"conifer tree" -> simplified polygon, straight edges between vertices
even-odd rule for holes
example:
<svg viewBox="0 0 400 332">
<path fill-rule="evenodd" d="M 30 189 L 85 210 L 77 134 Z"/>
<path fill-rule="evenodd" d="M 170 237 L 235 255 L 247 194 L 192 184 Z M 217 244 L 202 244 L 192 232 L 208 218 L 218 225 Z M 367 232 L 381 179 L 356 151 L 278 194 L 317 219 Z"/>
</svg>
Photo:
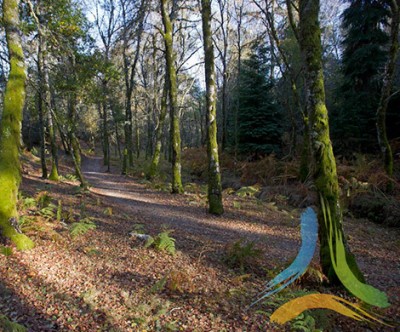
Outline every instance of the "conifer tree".
<svg viewBox="0 0 400 332">
<path fill-rule="evenodd" d="M 381 92 L 382 75 L 387 57 L 387 51 L 388 35 L 385 29 L 389 13 L 386 1 L 366 0 L 352 0 L 350 6 L 343 12 L 343 27 L 345 31 L 345 37 L 343 42 L 344 50 L 342 64 L 344 79 L 340 92 L 342 103 L 337 118 L 335 129 L 335 134 L 343 140 L 344 148 L 351 147 L 353 152 L 355 148 L 361 151 L 370 151 L 372 146 L 376 148 L 376 113 Z"/>
<path fill-rule="evenodd" d="M 279 153 L 280 149 L 282 129 L 281 124 L 281 114 L 272 94 L 272 83 L 268 81 L 268 67 L 264 49 L 258 45 L 255 45 L 248 59 L 243 60 L 240 77 L 239 102 L 240 105 L 238 114 L 239 126 L 238 134 L 239 146 L 239 152 L 248 154 L 253 152 L 256 156 L 273 153 Z"/>
</svg>

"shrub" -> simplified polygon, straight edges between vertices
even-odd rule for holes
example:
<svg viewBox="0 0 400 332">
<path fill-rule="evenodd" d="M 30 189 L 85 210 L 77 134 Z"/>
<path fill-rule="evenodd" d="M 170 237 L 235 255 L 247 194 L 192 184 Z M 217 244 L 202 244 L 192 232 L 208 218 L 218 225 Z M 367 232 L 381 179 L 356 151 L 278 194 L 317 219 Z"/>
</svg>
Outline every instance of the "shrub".
<svg viewBox="0 0 400 332">
<path fill-rule="evenodd" d="M 47 191 L 42 191 L 38 193 L 37 194 L 35 198 L 39 208 L 41 209 L 45 208 L 49 206 L 51 202 L 51 197 Z"/>
<path fill-rule="evenodd" d="M 5 316 L 1 314 L 0 315 L 0 330 L 6 332 L 26 332 L 27 330 L 25 327 L 17 323 L 11 321 Z"/>
<path fill-rule="evenodd" d="M 241 182 L 245 184 L 259 183 L 263 185 L 274 184 L 276 177 L 282 174 L 282 166 L 280 162 L 276 159 L 275 155 L 271 154 L 272 155 L 267 156 L 262 159 L 250 162 L 248 161 L 240 163 L 240 168 Z"/>
<path fill-rule="evenodd" d="M 249 186 L 247 187 L 243 187 L 239 189 L 236 193 L 237 196 L 242 197 L 254 197 L 259 191 L 260 190 L 258 186 Z"/>
<path fill-rule="evenodd" d="M 225 261 L 229 267 L 234 268 L 239 268 L 242 274 L 246 269 L 251 269 L 257 262 L 257 258 L 259 258 L 262 252 L 260 249 L 256 249 L 254 242 L 243 243 L 243 239 L 240 239 L 227 247 L 227 251 Z"/>
<path fill-rule="evenodd" d="M 184 149 L 182 156 L 182 168 L 188 170 L 190 174 L 199 178 L 205 178 L 207 175 L 208 164 L 207 163 L 207 153 L 205 148 L 192 148 L 190 149 Z"/>
<path fill-rule="evenodd" d="M 167 289 L 168 289 L 173 292 L 178 292 L 182 293 L 186 291 L 190 293 L 194 291 L 195 287 L 193 282 L 193 278 L 189 272 L 187 270 L 183 269 L 173 269 L 169 274 L 166 284 Z"/>
<path fill-rule="evenodd" d="M 398 201 L 394 198 L 385 196 L 381 194 L 375 193 L 370 193 L 361 193 L 352 198 L 349 207 L 350 212 L 357 218 L 366 218 L 372 221 L 380 224 L 384 224 L 390 226 L 400 227 L 400 209 Z"/>
</svg>

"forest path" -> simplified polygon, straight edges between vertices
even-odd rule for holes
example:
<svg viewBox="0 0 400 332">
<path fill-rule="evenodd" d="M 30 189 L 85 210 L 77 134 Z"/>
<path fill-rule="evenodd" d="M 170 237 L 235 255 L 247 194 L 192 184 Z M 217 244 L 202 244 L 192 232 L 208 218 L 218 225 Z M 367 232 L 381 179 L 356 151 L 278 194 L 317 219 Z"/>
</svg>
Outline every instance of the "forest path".
<svg viewBox="0 0 400 332">
<path fill-rule="evenodd" d="M 242 203 L 241 208 L 235 208 L 233 202 L 238 199 L 233 195 L 224 197 L 225 214 L 219 217 L 208 214 L 204 200 L 201 206 L 193 206 L 193 195 L 175 195 L 150 189 L 133 178 L 117 174 L 118 169 L 114 169 L 111 173 L 107 173 L 101 157 L 86 157 L 83 164 L 83 170 L 90 183 L 92 192 L 104 197 L 105 203 L 113 205 L 114 210 L 123 215 L 128 216 L 128 222 L 124 225 L 114 225 L 114 231 L 126 236 L 131 231 L 134 223 L 142 223 L 152 236 L 159 231 L 164 224 L 168 229 L 172 229 L 177 240 L 177 247 L 198 254 L 202 249 L 220 254 L 224 252 L 224 247 L 241 239 L 254 242 L 263 249 L 264 258 L 267 265 L 282 264 L 289 262 L 295 257 L 300 246 L 300 231 L 298 218 L 293 219 L 289 214 L 272 208 L 268 204 L 253 201 L 248 204 Z M 368 221 L 345 219 L 345 230 L 349 237 L 349 242 L 352 249 L 362 270 L 366 273 L 367 280 L 373 284 L 384 289 L 398 288 L 400 284 L 400 277 L 398 261 L 399 247 L 395 245 L 398 241 L 399 231 L 385 228 Z M 313 260 L 318 261 L 318 248 Z M 388 271 L 388 267 L 394 268 L 393 274 Z"/>
<path fill-rule="evenodd" d="M 255 220 L 249 215 L 247 219 L 243 214 L 239 217 L 235 212 L 229 211 L 222 217 L 213 216 L 207 213 L 205 206 L 195 206 L 189 202 L 193 202 L 188 195 L 175 195 L 150 189 L 130 177 L 118 174 L 118 170 L 113 169 L 111 173 L 107 173 L 101 157 L 88 156 L 84 158 L 82 166 L 85 175 L 90 184 L 90 191 L 103 197 L 109 203 L 116 206 L 117 212 L 132 216 L 132 220 L 139 218 L 146 225 L 151 224 L 157 227 L 165 225 L 177 232 L 183 232 L 192 237 L 196 236 L 201 241 L 207 242 L 211 241 L 222 244 L 226 244 L 241 238 L 245 238 L 252 241 L 261 242 L 267 236 L 271 237 L 268 244 L 280 251 L 284 249 L 290 250 L 296 247 L 297 229 L 291 235 L 288 229 L 283 230 L 279 221 L 276 212 L 264 211 Z M 272 216 L 275 220 L 266 224 L 266 212 L 270 221 Z M 289 227 L 294 228 L 296 221 Z"/>
<path fill-rule="evenodd" d="M 300 247 L 300 231 L 298 217 L 292 218 L 290 206 L 284 206 L 290 213 L 272 207 L 267 202 L 233 195 L 224 195 L 225 214 L 219 218 L 208 214 L 204 195 L 189 193 L 178 195 L 157 191 L 131 177 L 120 175 L 118 167 L 107 173 L 100 157 L 88 156 L 83 158 L 83 171 L 91 186 L 89 194 L 77 188 L 77 182 L 67 181 L 55 182 L 41 178 L 39 158 L 26 163 L 22 188 L 26 197 L 34 197 L 41 192 L 49 192 L 54 203 L 62 202 L 63 218 L 67 225 L 41 217 L 37 209 L 24 211 L 28 217 L 34 212 L 35 216 L 26 226 L 27 234 L 35 240 L 36 246 L 33 250 L 13 253 L 11 257 L 0 256 L 0 312 L 28 327 L 28 331 L 40 332 L 66 331 L 158 331 L 157 325 L 175 324 L 179 331 L 281 331 L 286 329 L 271 325 L 264 315 L 257 314 L 256 309 L 245 310 L 271 276 L 276 274 L 294 259 Z M 345 219 L 345 226 L 350 245 L 369 283 L 387 292 L 393 305 L 386 313 L 388 317 L 400 317 L 399 231 L 361 220 Z M 243 274 L 226 266 L 227 247 L 241 238 L 256 242 L 256 246 L 262 253 L 259 262 Z M 156 236 L 164 226 L 173 231 L 171 236 L 176 239 L 177 254 L 173 256 L 161 251 L 144 248 L 142 243 L 128 235 L 140 224 L 148 235 Z M 97 227 L 82 236 L 72 237 L 70 232 L 72 223 L 83 220 L 86 216 L 92 218 Z M 337 325 L 343 326 L 342 331 L 364 331 L 357 322 L 339 318 Z M 70 174 L 74 169 L 62 163 L 61 174 Z M 321 289 L 313 283 L 306 284 L 307 289 Z M 182 288 L 174 290 L 174 281 Z M 170 282 L 160 288 L 160 282 Z M 159 315 L 161 308 L 165 314 Z"/>
</svg>

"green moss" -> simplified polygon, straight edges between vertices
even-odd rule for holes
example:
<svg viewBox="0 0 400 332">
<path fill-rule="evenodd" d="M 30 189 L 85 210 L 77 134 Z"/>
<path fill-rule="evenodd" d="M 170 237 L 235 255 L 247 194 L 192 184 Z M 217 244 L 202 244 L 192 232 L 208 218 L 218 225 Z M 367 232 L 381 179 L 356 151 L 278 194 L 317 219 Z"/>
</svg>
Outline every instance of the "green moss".
<svg viewBox="0 0 400 332">
<path fill-rule="evenodd" d="M 10 321 L 5 315 L 1 315 L 0 313 L 0 330 L 6 332 L 26 332 L 27 330 L 25 327 L 17 323 Z"/>
<path fill-rule="evenodd" d="M 9 238 L 13 241 L 12 242 L 16 244 L 17 249 L 22 251 L 27 250 L 33 249 L 35 245 L 34 243 L 30 238 L 23 234 L 19 234 L 17 233 L 13 235 Z"/>
<path fill-rule="evenodd" d="M 308 114 L 310 121 L 310 134 L 314 163 L 314 176 L 315 186 L 321 197 L 321 201 L 325 199 L 332 217 L 331 219 L 332 227 L 338 230 L 346 247 L 343 234 L 342 216 L 339 199 L 339 190 L 335 159 L 330 138 L 329 127 L 328 112 L 325 103 L 325 95 L 324 80 L 322 66 L 322 51 L 320 39 L 320 29 L 318 20 L 319 10 L 319 0 L 300 0 L 299 5 L 300 12 L 299 37 L 301 51 L 306 64 L 306 83 L 308 92 L 307 103 Z M 328 230 L 324 224 L 324 219 L 320 213 L 319 219 L 320 261 L 324 273 L 330 277 L 331 281 L 336 279 L 332 263 L 329 246 Z M 354 258 L 347 249 L 345 253 L 348 262 L 352 265 L 352 269 L 355 275 L 360 279 L 362 275 L 358 268 Z"/>
<path fill-rule="evenodd" d="M 122 175 L 126 175 L 127 173 L 128 157 L 128 150 L 126 147 L 124 150 L 123 158 L 122 169 L 121 173 Z"/>
<path fill-rule="evenodd" d="M 172 193 L 183 193 L 184 191 L 181 178 L 181 147 L 180 126 L 178 105 L 177 96 L 178 91 L 177 86 L 177 82 L 173 44 L 173 24 L 167 10 L 168 6 L 169 0 L 161 0 L 162 19 L 164 27 L 164 37 L 167 75 L 169 82 L 170 111 L 171 131 L 172 161 Z"/>
<path fill-rule="evenodd" d="M 23 250 L 32 247 L 33 242 L 23 235 L 17 233 L 8 220 L 17 216 L 17 196 L 21 178 L 19 153 L 20 143 L 22 112 L 25 100 L 25 83 L 26 77 L 24 60 L 20 37 L 18 32 L 19 18 L 18 1 L 14 0 L 3 0 L 3 20 L 6 32 L 7 47 L 9 51 L 10 67 L 10 72 L 5 91 L 3 111 L 0 128 L 0 228 L 3 236 L 10 238 L 17 246 L 17 248 Z"/>
<path fill-rule="evenodd" d="M 207 144 L 208 166 L 208 192 L 209 212 L 216 215 L 220 215 L 224 212 L 222 200 L 222 193 L 221 178 L 219 160 L 217 137 L 216 104 L 216 91 L 214 53 L 212 40 L 211 21 L 211 2 L 208 0 L 202 0 L 202 18 L 205 59 L 206 85 L 206 91 L 207 127 Z"/>
<path fill-rule="evenodd" d="M 59 181 L 59 176 L 56 164 L 55 162 L 52 162 L 52 167 L 51 172 L 49 178 L 50 180 L 55 181 Z"/>
<path fill-rule="evenodd" d="M 304 126 L 303 143 L 303 147 L 301 156 L 300 173 L 299 171 L 300 179 L 302 182 L 306 181 L 310 173 L 309 165 L 310 163 L 310 145 L 309 126 L 309 122 L 308 117 L 304 117 Z"/>
<path fill-rule="evenodd" d="M 164 82 L 163 93 L 161 103 L 161 109 L 159 121 L 156 132 L 156 141 L 155 148 L 152 160 L 149 171 L 147 175 L 148 179 L 154 179 L 157 175 L 159 171 L 159 164 L 161 152 L 162 142 L 162 134 L 165 120 L 167 112 L 167 104 L 168 86 L 168 82 Z"/>
</svg>

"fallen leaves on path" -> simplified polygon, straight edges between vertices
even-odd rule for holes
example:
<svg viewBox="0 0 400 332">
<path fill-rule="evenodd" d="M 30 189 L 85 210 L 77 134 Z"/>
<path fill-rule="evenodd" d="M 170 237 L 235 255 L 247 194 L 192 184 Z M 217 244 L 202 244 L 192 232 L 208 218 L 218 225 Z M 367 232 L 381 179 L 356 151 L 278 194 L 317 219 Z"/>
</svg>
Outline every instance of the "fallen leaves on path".
<svg viewBox="0 0 400 332">
<path fill-rule="evenodd" d="M 271 324 L 265 313 L 272 313 L 273 309 L 266 306 L 248 309 L 249 305 L 267 281 L 294 258 L 300 245 L 299 222 L 292 214 L 256 200 L 229 196 L 225 198 L 226 212 L 223 217 L 214 217 L 207 214 L 202 202 L 193 195 L 174 196 L 147 188 L 131 178 L 103 172 L 100 160 L 93 157 L 86 160 L 84 166 L 85 174 L 92 186 L 89 193 L 80 193 L 73 182 L 54 183 L 40 179 L 32 166 L 25 175 L 22 190 L 28 197 L 44 189 L 49 192 L 54 202 L 62 201 L 63 210 L 69 213 L 69 218 L 76 221 L 90 215 L 97 227 L 84 235 L 72 239 L 67 229 L 56 221 L 46 223 L 46 227 L 31 229 L 30 233 L 38 246 L 29 252 L 16 252 L 10 257 L 0 256 L 0 312 L 9 318 L 26 326 L 31 331 L 282 331 L 286 328 Z M 364 221 L 348 221 L 346 228 L 351 237 L 349 242 L 369 282 L 388 293 L 393 306 L 384 314 L 399 319 L 400 288 L 398 231 L 386 229 Z M 263 253 L 260 266 L 243 274 L 228 268 L 223 259 L 228 245 L 242 238 L 254 242 Z M 143 242 L 128 235 L 138 228 L 153 237 L 164 229 L 169 229 L 176 240 L 177 255 L 172 255 L 144 247 Z M 368 331 L 366 326 L 336 317 L 338 331 Z M 376 244 L 376 248 L 364 246 L 371 241 Z"/>
</svg>

